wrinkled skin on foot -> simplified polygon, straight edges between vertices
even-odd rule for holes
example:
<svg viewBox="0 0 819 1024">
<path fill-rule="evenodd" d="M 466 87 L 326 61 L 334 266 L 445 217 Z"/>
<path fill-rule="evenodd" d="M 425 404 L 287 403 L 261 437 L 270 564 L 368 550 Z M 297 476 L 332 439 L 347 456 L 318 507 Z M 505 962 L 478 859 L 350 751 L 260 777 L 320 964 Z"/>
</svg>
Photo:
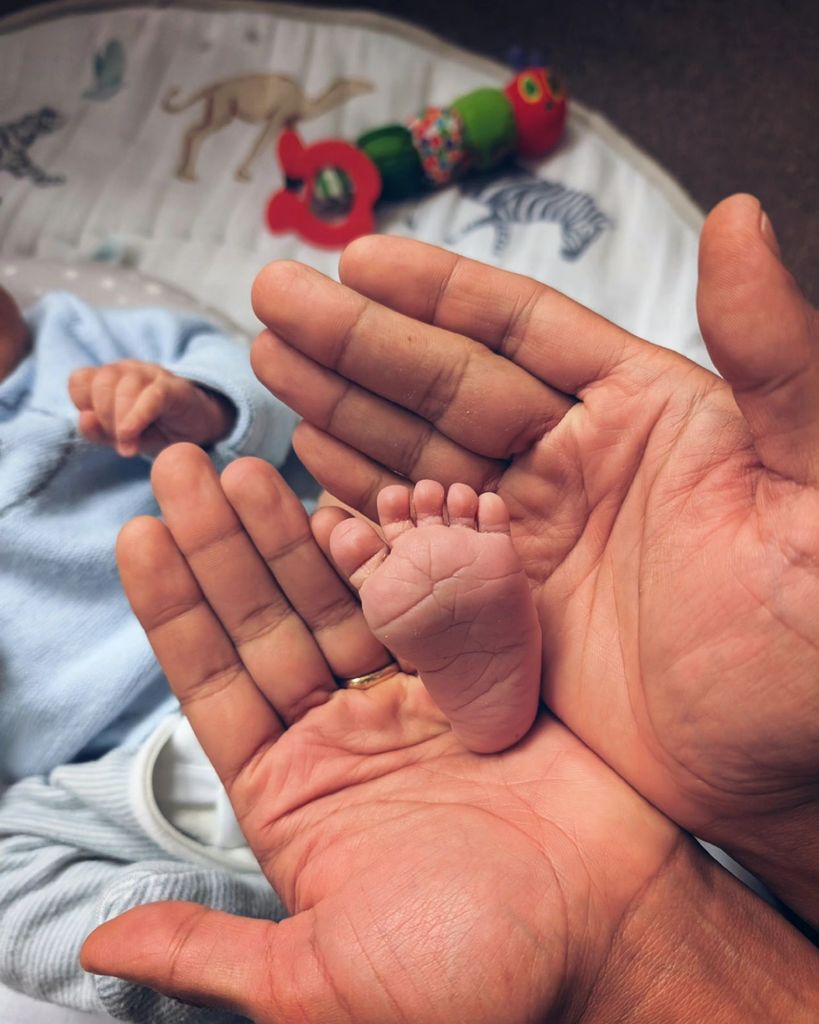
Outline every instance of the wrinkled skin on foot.
<svg viewBox="0 0 819 1024">
<path fill-rule="evenodd" d="M 401 486 L 384 489 L 377 499 L 382 538 L 360 517 L 340 522 L 329 540 L 334 561 L 359 591 L 364 616 L 374 635 L 404 663 L 413 665 L 460 741 L 470 750 L 487 753 L 502 750 L 517 742 L 532 725 L 540 699 L 540 630 L 526 576 L 512 544 L 508 514 L 502 500 L 493 492 L 479 496 L 464 484 L 453 484 L 448 493 L 435 481 L 420 481 L 411 494 Z"/>
<path fill-rule="evenodd" d="M 254 347 L 253 366 L 262 380 L 306 418 L 295 439 L 301 457 L 329 490 L 372 516 L 374 494 L 400 474 L 497 490 L 509 506 L 514 541 L 532 584 L 543 634 L 543 698 L 570 728 L 675 821 L 732 851 L 817 921 L 819 821 L 819 401 L 819 344 L 816 315 L 778 260 L 778 248 L 754 198 L 740 195 L 720 205 L 706 222 L 701 245 L 699 310 L 704 339 L 725 380 L 672 353 L 642 341 L 532 280 L 511 275 L 408 240 L 374 237 L 353 243 L 342 260 L 340 286 L 296 264 L 271 264 L 255 283 L 255 308 L 269 328 Z M 793 889 L 780 871 L 795 850 L 809 873 Z"/>
</svg>

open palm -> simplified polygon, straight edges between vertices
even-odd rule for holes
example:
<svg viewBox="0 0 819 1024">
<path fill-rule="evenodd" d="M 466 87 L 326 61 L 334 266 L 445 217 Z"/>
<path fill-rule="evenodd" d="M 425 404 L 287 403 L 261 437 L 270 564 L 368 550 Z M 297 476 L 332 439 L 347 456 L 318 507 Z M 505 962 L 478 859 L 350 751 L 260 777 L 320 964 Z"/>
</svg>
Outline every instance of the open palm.
<svg viewBox="0 0 819 1024">
<path fill-rule="evenodd" d="M 516 543 L 535 592 L 544 634 L 544 698 L 567 725 L 644 794 L 685 827 L 741 853 L 748 865 L 766 871 L 752 844 L 773 842 L 788 815 L 817 804 L 819 769 L 819 623 L 813 611 L 819 600 L 819 368 L 814 315 L 758 230 L 759 204 L 738 196 L 713 214 L 703 238 L 700 310 L 704 336 L 725 380 L 627 333 L 540 284 L 408 240 L 375 238 L 356 243 L 343 258 L 341 287 L 302 267 L 272 264 L 261 274 L 254 291 L 257 312 L 270 329 L 257 340 L 253 358 L 260 379 L 306 418 L 296 442 L 302 457 L 325 486 L 349 503 L 371 512 L 378 487 L 402 477 L 465 481 L 480 490 L 494 486 L 509 504 Z"/>
<path fill-rule="evenodd" d="M 819 599 L 818 545 L 819 491 L 799 486 L 762 466 L 749 430 L 726 384 L 660 351 L 635 368 L 626 364 L 578 396 L 582 399 L 547 436 L 514 462 L 498 487 L 511 506 L 518 541 L 530 573 L 544 631 L 544 698 L 571 727 L 674 819 L 702 835 L 731 845 L 735 829 L 800 805 L 817 778 L 819 738 L 819 624 L 811 611 Z"/>
<path fill-rule="evenodd" d="M 121 974 L 181 997 L 218 1003 L 260 1021 L 441 1022 L 542 1021 L 558 1010 L 573 1020 L 590 1000 L 630 907 L 688 841 L 555 720 L 544 714 L 526 740 L 501 756 L 475 756 L 460 746 L 417 678 L 400 674 L 366 691 L 337 691 L 333 675 L 359 674 L 382 665 L 385 651 L 373 640 L 351 594 L 324 560 L 298 503 L 272 468 L 257 460 L 235 462 L 219 483 L 204 453 L 186 444 L 164 452 L 154 467 L 154 485 L 167 525 L 152 519 L 135 520 L 123 531 L 118 553 L 125 589 L 184 708 L 226 786 L 245 835 L 265 872 L 295 916 L 279 924 L 232 917 L 186 903 L 137 908 L 94 934 L 83 951 L 86 967 L 101 970 L 113 962 Z M 325 539 L 341 510 L 325 510 L 321 534 Z"/>
</svg>

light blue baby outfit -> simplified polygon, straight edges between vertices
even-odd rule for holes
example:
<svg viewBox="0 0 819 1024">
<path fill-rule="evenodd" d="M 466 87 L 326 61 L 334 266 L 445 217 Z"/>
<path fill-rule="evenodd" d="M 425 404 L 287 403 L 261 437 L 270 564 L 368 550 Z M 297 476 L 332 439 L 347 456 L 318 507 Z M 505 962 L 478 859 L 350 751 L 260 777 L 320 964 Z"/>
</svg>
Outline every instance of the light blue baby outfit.
<svg viewBox="0 0 819 1024">
<path fill-rule="evenodd" d="M 144 635 L 123 594 L 113 557 L 117 531 L 133 515 L 158 513 L 149 482 L 150 464 L 142 458 L 124 459 L 109 449 L 87 443 L 76 431 L 77 412 L 67 393 L 67 380 L 73 369 L 131 358 L 158 363 L 178 375 L 218 391 L 233 402 L 238 413 L 232 433 L 213 448 L 217 469 L 240 455 L 253 454 L 279 465 L 286 457 L 296 416 L 256 381 L 250 368 L 247 348 L 206 323 L 160 310 L 100 311 L 67 294 L 56 293 L 43 299 L 27 317 L 36 343 L 31 353 L 0 385 L 0 782 L 44 772 L 60 764 L 93 758 L 120 744 L 135 745 L 174 704 Z"/>
<path fill-rule="evenodd" d="M 46 296 L 27 317 L 34 341 L 32 352 L 0 385 L 0 981 L 30 995 L 88 1011 L 106 1010 L 122 1020 L 168 1024 L 236 1020 L 231 1014 L 194 1008 L 125 982 L 85 975 L 76 959 L 84 936 L 98 923 L 138 903 L 166 898 L 195 900 L 233 912 L 277 919 L 284 910 L 253 864 L 233 871 L 226 855 L 176 835 L 154 807 L 149 773 L 140 760 L 179 708 L 124 595 L 115 566 L 114 547 L 119 528 L 135 514 L 159 514 L 150 486 L 148 460 L 122 458 L 109 449 L 89 444 L 76 432 L 77 413 L 66 388 L 73 369 L 131 358 L 153 362 L 227 397 L 236 408 L 235 427 L 210 453 L 218 469 L 239 455 L 252 454 L 279 465 L 285 460 L 296 416 L 255 381 L 246 347 L 202 321 L 159 310 L 117 311 L 96 309 L 65 293 Z"/>
</svg>

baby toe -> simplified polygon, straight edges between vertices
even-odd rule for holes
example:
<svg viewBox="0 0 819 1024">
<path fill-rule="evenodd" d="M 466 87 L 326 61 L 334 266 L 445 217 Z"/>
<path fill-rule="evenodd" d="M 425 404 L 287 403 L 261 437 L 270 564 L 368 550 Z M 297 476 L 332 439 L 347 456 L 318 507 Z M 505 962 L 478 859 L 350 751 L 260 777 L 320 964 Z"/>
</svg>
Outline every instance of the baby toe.
<svg viewBox="0 0 819 1024">
<path fill-rule="evenodd" d="M 365 581 L 383 561 L 389 551 L 376 532 L 361 519 L 352 517 L 337 524 L 330 535 L 330 551 L 333 559 L 339 569 L 356 589 L 360 589 Z"/>
<path fill-rule="evenodd" d="M 377 507 L 381 528 L 387 543 L 392 545 L 399 535 L 414 527 L 411 506 L 411 492 L 407 487 L 400 485 L 390 485 L 379 492 L 377 499 Z"/>
<path fill-rule="evenodd" d="M 413 502 L 416 526 L 443 525 L 444 519 L 445 489 L 439 482 L 431 480 L 421 480 L 416 484 L 413 494 Z"/>
<path fill-rule="evenodd" d="M 450 526 L 460 526 L 475 530 L 477 526 L 477 518 L 479 503 L 478 496 L 472 487 L 462 483 L 456 483 L 450 486 L 447 496 L 447 507 L 448 519 Z"/>
</svg>

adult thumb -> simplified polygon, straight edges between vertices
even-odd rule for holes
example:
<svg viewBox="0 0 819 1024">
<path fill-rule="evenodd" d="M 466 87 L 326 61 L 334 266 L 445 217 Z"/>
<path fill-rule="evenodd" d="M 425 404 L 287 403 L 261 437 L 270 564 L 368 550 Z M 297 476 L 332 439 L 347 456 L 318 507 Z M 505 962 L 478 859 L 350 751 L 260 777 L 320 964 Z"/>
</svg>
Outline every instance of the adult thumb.
<svg viewBox="0 0 819 1024">
<path fill-rule="evenodd" d="M 779 247 L 769 221 L 756 197 L 740 194 L 720 202 L 708 216 L 701 235 L 697 305 L 702 334 L 714 363 L 730 385 L 754 438 L 760 459 L 770 470 L 802 483 L 817 483 L 819 474 L 819 318 L 780 260 Z"/>
<path fill-rule="evenodd" d="M 164 902 L 137 907 L 101 925 L 85 939 L 80 955 L 81 966 L 91 973 L 116 976 L 189 1003 L 231 1011 L 261 1023 L 314 1019 L 304 1009 L 312 1003 L 321 1015 L 327 1004 L 326 983 L 313 952 L 315 946 L 310 940 L 311 916 L 309 912 L 278 922 L 240 917 L 187 902 Z"/>
</svg>

